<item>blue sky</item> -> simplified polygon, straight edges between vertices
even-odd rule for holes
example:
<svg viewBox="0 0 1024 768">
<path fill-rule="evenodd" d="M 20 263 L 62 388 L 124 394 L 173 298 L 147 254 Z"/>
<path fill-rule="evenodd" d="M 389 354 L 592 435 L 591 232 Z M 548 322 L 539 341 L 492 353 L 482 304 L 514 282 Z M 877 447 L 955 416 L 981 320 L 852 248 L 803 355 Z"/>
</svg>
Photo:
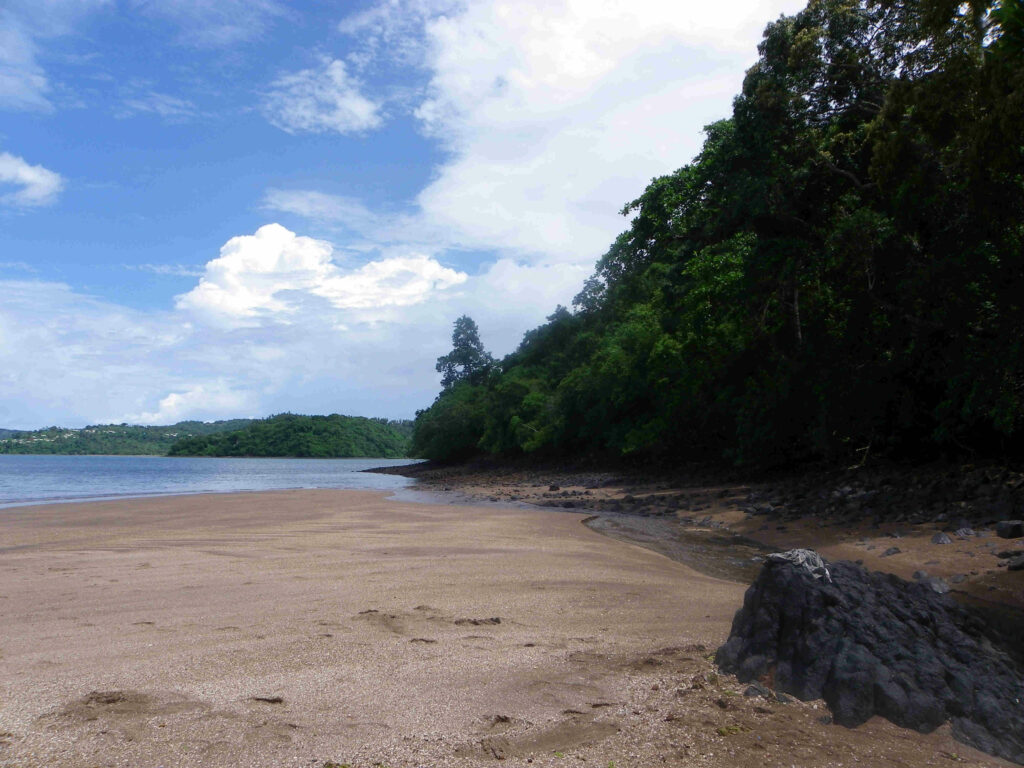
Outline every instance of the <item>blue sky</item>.
<svg viewBox="0 0 1024 768">
<path fill-rule="evenodd" d="M 685 164 L 699 149 L 702 125 L 727 114 L 766 22 L 803 4 L 786 0 L 723 0 L 719 3 L 589 0 L 386 0 L 382 2 L 284 2 L 280 0 L 0 0 L 0 426 L 17 428 L 123 421 L 149 423 L 262 415 L 283 411 L 407 417 L 429 404 L 439 387 L 433 361 L 449 347 L 452 320 L 466 312 L 478 320 L 486 346 L 501 356 L 560 303 L 568 303 L 614 236 L 629 224 L 616 213 L 654 177 Z"/>
</svg>

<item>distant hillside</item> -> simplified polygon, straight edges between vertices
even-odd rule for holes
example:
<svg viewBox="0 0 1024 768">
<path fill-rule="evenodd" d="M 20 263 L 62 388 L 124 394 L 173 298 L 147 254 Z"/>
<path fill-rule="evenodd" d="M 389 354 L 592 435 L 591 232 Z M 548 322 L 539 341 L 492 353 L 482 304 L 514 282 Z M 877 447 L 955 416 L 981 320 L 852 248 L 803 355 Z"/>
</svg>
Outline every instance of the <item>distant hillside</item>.
<svg viewBox="0 0 1024 768">
<path fill-rule="evenodd" d="M 0 430 L 0 454 L 153 455 L 166 455 L 171 446 L 181 438 L 202 436 L 239 429 L 251 423 L 252 419 L 235 419 L 215 422 L 186 421 L 167 426 L 136 426 L 124 424 L 93 425 L 80 429 L 53 427 L 32 431 Z"/>
<path fill-rule="evenodd" d="M 354 458 L 358 457 L 397 458 L 408 455 L 412 423 L 338 415 L 316 416 L 282 414 L 253 422 L 242 429 L 231 432 L 182 439 L 175 443 L 169 451 L 169 456 Z"/>
</svg>

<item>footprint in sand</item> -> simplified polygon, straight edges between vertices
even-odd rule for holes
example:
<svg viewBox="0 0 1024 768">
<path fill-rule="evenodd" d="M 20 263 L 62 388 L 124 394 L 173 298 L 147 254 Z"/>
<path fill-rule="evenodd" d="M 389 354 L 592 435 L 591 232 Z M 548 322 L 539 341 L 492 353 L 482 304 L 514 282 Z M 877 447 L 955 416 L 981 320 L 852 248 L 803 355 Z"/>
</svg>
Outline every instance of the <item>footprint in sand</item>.
<svg viewBox="0 0 1024 768">
<path fill-rule="evenodd" d="M 373 609 L 368 609 L 360 612 L 355 616 L 356 620 L 364 621 L 388 631 L 394 634 L 401 635 L 405 635 L 405 626 L 403 620 L 395 614 L 386 613 Z"/>
<path fill-rule="evenodd" d="M 541 729 L 530 729 L 520 733 L 505 735 L 488 735 L 476 742 L 456 750 L 456 755 L 460 757 L 472 757 L 481 751 L 486 755 L 497 760 L 528 757 L 540 753 L 564 752 L 574 748 L 599 742 L 619 731 L 619 723 L 612 721 L 595 721 L 591 715 L 575 714 L 556 724 Z M 509 731 L 518 730 L 510 718 L 502 722 L 497 719 L 488 730 L 507 728 Z"/>
</svg>

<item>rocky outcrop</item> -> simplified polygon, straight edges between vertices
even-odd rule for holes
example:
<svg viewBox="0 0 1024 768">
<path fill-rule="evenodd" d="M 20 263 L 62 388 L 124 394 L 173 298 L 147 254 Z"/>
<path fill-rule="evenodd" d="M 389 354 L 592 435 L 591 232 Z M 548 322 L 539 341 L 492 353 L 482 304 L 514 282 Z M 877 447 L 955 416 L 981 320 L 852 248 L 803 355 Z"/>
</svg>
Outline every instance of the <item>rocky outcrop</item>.
<svg viewBox="0 0 1024 768">
<path fill-rule="evenodd" d="M 742 683 L 756 680 L 806 700 L 824 698 L 836 723 L 853 728 L 876 714 L 904 727 L 927 732 L 950 720 L 956 739 L 989 753 L 1024 765 L 1024 678 L 1012 659 L 1000 649 L 1000 641 L 981 621 L 926 584 L 907 582 L 888 574 L 872 573 L 850 562 L 824 563 L 826 573 L 806 567 L 806 557 L 770 557 L 745 596 L 744 605 L 735 617 L 729 641 L 717 652 L 716 661 L 724 671 L 735 673 Z"/>
</svg>

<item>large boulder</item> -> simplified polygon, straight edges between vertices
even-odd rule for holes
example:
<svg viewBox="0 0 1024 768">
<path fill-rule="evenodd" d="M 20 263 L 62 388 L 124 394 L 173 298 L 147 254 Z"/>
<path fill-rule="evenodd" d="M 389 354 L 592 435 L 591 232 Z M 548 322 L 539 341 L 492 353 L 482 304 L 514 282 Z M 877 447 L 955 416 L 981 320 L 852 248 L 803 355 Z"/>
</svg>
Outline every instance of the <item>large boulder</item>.
<svg viewBox="0 0 1024 768">
<path fill-rule="evenodd" d="M 905 581 L 891 575 L 871 572 L 849 562 L 826 563 L 805 550 L 771 556 L 745 596 L 743 606 L 736 614 L 728 642 L 718 650 L 716 661 L 725 672 L 735 673 L 741 682 L 758 680 L 805 700 L 824 698 L 838 724 L 853 728 L 877 714 L 901 726 L 927 733 L 950 720 L 955 739 L 987 752 L 1024 765 L 1024 677 L 1013 659 L 999 648 L 1002 642 L 982 621 L 925 584 Z"/>
</svg>

